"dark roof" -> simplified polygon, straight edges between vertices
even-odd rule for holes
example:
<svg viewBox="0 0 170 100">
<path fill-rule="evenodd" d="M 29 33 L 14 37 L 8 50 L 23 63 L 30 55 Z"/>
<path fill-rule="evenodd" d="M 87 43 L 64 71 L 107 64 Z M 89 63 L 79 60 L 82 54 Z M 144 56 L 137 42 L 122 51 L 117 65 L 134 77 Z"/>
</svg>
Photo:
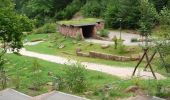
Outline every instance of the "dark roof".
<svg viewBox="0 0 170 100">
<path fill-rule="evenodd" d="M 5 89 L 7 90 L 0 91 L 0 100 L 30 100 L 33 98 L 29 96 L 19 92 L 12 89 Z"/>
</svg>

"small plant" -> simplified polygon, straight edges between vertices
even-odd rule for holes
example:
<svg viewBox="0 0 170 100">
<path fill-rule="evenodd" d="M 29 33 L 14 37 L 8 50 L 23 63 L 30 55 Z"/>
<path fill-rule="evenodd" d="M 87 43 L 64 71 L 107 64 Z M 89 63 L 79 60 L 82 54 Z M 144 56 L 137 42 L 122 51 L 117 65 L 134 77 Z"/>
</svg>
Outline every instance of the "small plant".
<svg viewBox="0 0 170 100">
<path fill-rule="evenodd" d="M 109 31 L 105 29 L 101 29 L 103 30 L 100 30 L 99 35 L 102 37 L 108 37 L 109 33 Z"/>
<path fill-rule="evenodd" d="M 122 54 L 126 53 L 126 47 L 127 46 L 123 45 L 123 41 L 121 40 L 119 40 L 117 52 L 120 54 Z"/>
<path fill-rule="evenodd" d="M 6 62 L 1 56 L 0 59 L 0 80 L 2 88 L 3 89 L 5 89 L 7 86 L 7 78 L 6 71 L 4 65 Z"/>
<path fill-rule="evenodd" d="M 118 40 L 116 36 L 115 35 L 112 39 L 113 42 L 114 40 L 114 44 L 116 50 L 118 45 Z"/>
<path fill-rule="evenodd" d="M 41 86 L 43 82 L 42 71 L 42 67 L 38 62 L 36 59 L 33 63 L 33 66 L 31 68 L 31 74 L 30 78 L 31 82 L 31 89 L 36 90 L 40 90 Z"/>
<path fill-rule="evenodd" d="M 77 93 L 81 93 L 85 91 L 86 91 L 87 87 L 86 71 L 86 70 L 82 65 L 77 63 L 78 64 L 75 64 L 71 66 L 66 68 L 65 73 L 66 73 L 65 80 L 70 90 Z"/>
<path fill-rule="evenodd" d="M 131 42 L 138 42 L 138 39 L 137 38 L 133 38 L 132 37 Z"/>
</svg>

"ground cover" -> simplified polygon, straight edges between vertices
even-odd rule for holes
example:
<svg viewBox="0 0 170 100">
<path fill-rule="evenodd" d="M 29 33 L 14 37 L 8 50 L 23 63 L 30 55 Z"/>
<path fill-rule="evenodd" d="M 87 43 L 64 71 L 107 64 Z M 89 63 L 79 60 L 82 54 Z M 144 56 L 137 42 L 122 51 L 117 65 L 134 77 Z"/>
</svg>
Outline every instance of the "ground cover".
<svg viewBox="0 0 170 100">
<path fill-rule="evenodd" d="M 33 58 L 12 54 L 7 54 L 6 57 L 10 62 L 6 64 L 6 71 L 8 75 L 10 80 L 14 80 L 10 82 L 8 86 L 11 87 L 15 87 L 16 84 L 10 83 L 18 81 L 19 87 L 17 90 L 32 96 L 47 92 L 52 88 L 46 85 L 53 80 L 48 75 L 49 72 L 53 73 L 57 76 L 64 76 L 65 72 L 64 70 L 70 66 L 52 63 L 45 61 Z M 124 97 L 132 95 L 131 93 L 126 93 L 125 90 L 130 86 L 138 86 L 147 93 L 151 95 L 155 95 L 161 91 L 157 90 L 159 85 L 161 85 L 161 87 L 168 87 L 170 82 L 170 79 L 168 78 L 165 80 L 158 80 L 160 81 L 154 80 L 143 80 L 139 78 L 140 79 L 124 80 L 120 79 L 117 77 L 102 73 L 88 70 L 86 75 L 87 77 L 88 88 L 86 92 L 82 93 L 74 93 L 66 89 L 60 90 L 67 93 L 71 93 L 77 95 L 84 96 L 91 99 L 95 99 L 99 100 L 105 98 L 111 99 L 116 98 Z M 41 75 L 41 79 L 38 79 L 42 82 L 40 90 L 33 90 L 29 89 L 29 88 L 32 83 L 31 73 L 31 69 L 35 60 L 41 65 L 41 71 L 42 71 Z M 163 94 L 160 96 L 167 97 L 168 94 L 165 92 L 167 94 Z M 107 87 L 112 87 L 111 89 L 107 90 Z M 18 80 L 15 79 L 18 77 Z"/>
<path fill-rule="evenodd" d="M 30 46 L 26 46 L 24 47 L 28 50 L 37 52 L 46 54 L 55 55 L 63 56 L 68 58 L 73 59 L 80 61 L 85 61 L 99 63 L 110 65 L 128 66 L 135 66 L 136 62 L 136 61 L 123 62 L 111 61 L 101 59 L 97 59 L 84 57 L 80 57 L 76 56 L 76 49 L 78 48 L 82 49 L 82 52 L 88 53 L 90 51 L 94 51 L 98 52 L 111 54 L 118 55 L 123 56 L 121 55 L 129 56 L 136 53 L 137 54 L 141 51 L 139 47 L 132 46 L 130 47 L 124 47 L 127 49 L 133 48 L 135 50 L 132 52 L 126 52 L 122 54 L 119 53 L 117 49 L 116 51 L 114 48 L 114 45 L 112 45 L 108 48 L 104 49 L 102 49 L 100 44 L 89 43 L 84 41 L 76 41 L 75 39 L 67 38 L 57 33 L 53 34 L 51 34 L 51 36 L 46 34 L 46 36 L 49 38 L 45 38 L 48 40 L 44 42 L 37 45 Z M 36 37 L 38 38 L 37 34 L 33 34 L 32 36 L 31 34 L 32 39 L 36 39 Z M 59 49 L 60 44 L 61 45 L 64 45 L 65 47 L 61 49 Z M 51 38 L 52 37 L 54 38 Z"/>
<path fill-rule="evenodd" d="M 83 25 L 96 24 L 98 22 L 104 21 L 103 20 L 95 18 L 86 18 L 84 19 L 76 20 L 62 21 L 57 22 L 58 24 L 63 25 L 70 25 L 68 26 L 73 25 L 74 27 L 74 25 L 78 26 L 76 25 Z"/>
</svg>

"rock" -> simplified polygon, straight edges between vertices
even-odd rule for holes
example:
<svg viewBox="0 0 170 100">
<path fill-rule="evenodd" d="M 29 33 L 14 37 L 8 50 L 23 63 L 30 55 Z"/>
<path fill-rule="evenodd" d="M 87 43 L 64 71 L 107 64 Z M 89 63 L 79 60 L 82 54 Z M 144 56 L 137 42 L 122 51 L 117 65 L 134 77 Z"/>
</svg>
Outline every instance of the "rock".
<svg viewBox="0 0 170 100">
<path fill-rule="evenodd" d="M 61 44 L 61 46 L 60 44 L 58 48 L 61 49 L 65 47 L 65 45 Z"/>
<path fill-rule="evenodd" d="M 81 48 L 77 48 L 76 50 L 76 54 L 77 53 L 82 51 Z"/>
<path fill-rule="evenodd" d="M 127 93 L 131 93 L 129 92 L 135 93 L 137 92 L 135 91 L 139 90 L 139 87 L 138 86 L 132 86 L 128 87 L 125 91 Z"/>
<path fill-rule="evenodd" d="M 52 82 L 48 82 L 47 85 L 52 86 L 54 84 Z"/>
<path fill-rule="evenodd" d="M 53 72 L 48 72 L 48 76 L 52 76 L 53 74 Z"/>
<path fill-rule="evenodd" d="M 100 48 L 105 49 L 110 47 L 110 45 L 106 44 L 105 44 L 100 46 L 102 47 Z"/>
</svg>

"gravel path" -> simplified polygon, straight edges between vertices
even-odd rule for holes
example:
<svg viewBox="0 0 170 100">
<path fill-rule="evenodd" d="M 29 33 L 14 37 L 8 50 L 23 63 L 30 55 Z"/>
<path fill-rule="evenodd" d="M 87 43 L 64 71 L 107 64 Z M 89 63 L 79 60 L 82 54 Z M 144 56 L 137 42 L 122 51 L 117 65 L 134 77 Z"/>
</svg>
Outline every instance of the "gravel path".
<svg viewBox="0 0 170 100">
<path fill-rule="evenodd" d="M 86 62 L 81 62 L 81 64 L 85 66 L 88 69 L 98 71 L 109 74 L 123 78 L 131 78 L 132 73 L 134 69 L 134 68 L 127 67 L 123 67 L 111 66 L 99 64 Z M 48 61 L 60 64 L 64 64 L 69 65 L 74 64 L 78 61 L 74 60 L 70 60 L 66 58 L 63 57 L 50 55 L 37 53 L 35 52 L 28 51 L 24 48 L 20 50 L 20 54 L 24 55 L 25 56 L 33 57 Z M 140 70 L 140 71 L 138 70 L 137 72 L 139 76 L 144 76 L 141 78 L 148 79 L 148 78 L 152 79 L 153 77 L 151 73 L 152 72 L 148 72 Z M 157 73 L 156 74 L 157 78 L 160 79 L 165 79 L 165 77 Z M 9 51 L 8 53 L 10 53 Z"/>
<path fill-rule="evenodd" d="M 131 46 L 141 45 L 143 43 L 139 42 L 133 42 L 132 44 L 131 39 L 133 38 L 137 38 L 137 39 L 141 38 L 140 35 L 136 34 L 122 32 L 122 35 L 121 36 L 124 41 L 125 39 L 124 44 L 124 45 Z M 94 39 L 87 39 L 84 41 L 88 42 L 102 44 L 107 44 L 111 45 L 115 43 L 111 41 L 108 41 Z M 109 40 L 111 40 L 115 35 L 118 39 L 120 36 L 120 32 L 112 31 L 111 30 L 109 36 Z"/>
</svg>

